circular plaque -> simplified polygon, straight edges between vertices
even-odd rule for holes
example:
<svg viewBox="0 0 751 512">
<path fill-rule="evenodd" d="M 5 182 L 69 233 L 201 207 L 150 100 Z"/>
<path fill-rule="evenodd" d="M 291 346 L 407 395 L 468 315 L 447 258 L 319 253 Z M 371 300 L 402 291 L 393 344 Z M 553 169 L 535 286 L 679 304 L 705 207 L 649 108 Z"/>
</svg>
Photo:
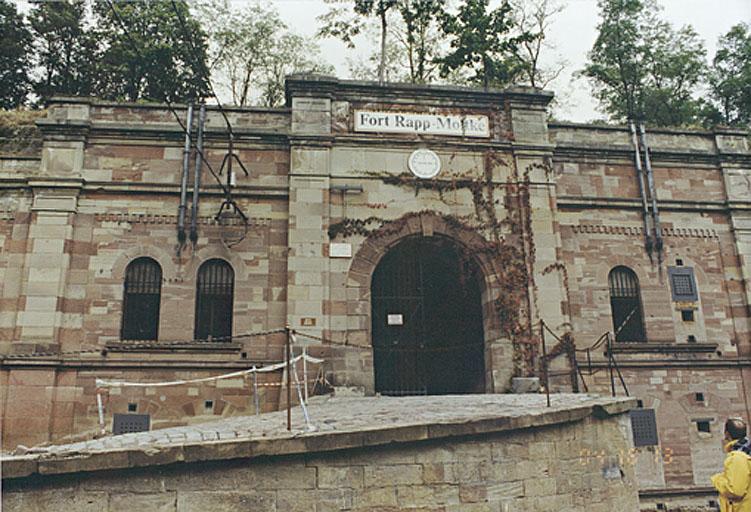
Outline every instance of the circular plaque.
<svg viewBox="0 0 751 512">
<path fill-rule="evenodd" d="M 411 154 L 408 161 L 408 165 L 410 170 L 417 178 L 428 179 L 435 177 L 440 172 L 441 166 L 441 162 L 439 156 L 431 150 L 427 149 L 418 149 Z"/>
</svg>

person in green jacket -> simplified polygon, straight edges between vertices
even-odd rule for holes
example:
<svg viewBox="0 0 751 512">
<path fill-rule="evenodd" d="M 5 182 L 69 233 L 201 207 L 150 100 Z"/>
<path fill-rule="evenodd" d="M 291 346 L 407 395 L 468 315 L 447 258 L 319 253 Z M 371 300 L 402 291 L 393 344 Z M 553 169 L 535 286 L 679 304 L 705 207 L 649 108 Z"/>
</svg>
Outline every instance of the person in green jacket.
<svg viewBox="0 0 751 512">
<path fill-rule="evenodd" d="M 751 512 L 751 442 L 747 437 L 747 426 L 741 418 L 730 418 L 725 425 L 725 450 L 728 454 L 725 459 L 723 472 L 712 476 L 710 480 L 719 493 L 720 508 L 721 512 Z"/>
</svg>

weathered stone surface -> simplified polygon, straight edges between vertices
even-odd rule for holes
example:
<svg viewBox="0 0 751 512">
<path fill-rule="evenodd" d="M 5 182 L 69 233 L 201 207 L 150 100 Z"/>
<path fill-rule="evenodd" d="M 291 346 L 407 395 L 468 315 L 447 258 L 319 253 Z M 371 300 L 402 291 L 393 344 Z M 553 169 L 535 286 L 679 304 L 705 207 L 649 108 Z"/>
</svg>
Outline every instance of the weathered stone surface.
<svg viewBox="0 0 751 512">
<path fill-rule="evenodd" d="M 616 510 L 636 510 L 637 498 L 633 469 L 620 466 L 618 454 L 629 450 L 632 444 L 621 428 L 623 414 L 593 416 L 594 406 L 613 400 L 575 395 L 558 395 L 550 411 L 545 405 L 544 396 L 537 396 L 537 407 L 526 405 L 515 395 L 480 395 L 461 397 L 379 398 L 334 399 L 311 409 L 311 415 L 332 430 L 322 434 L 283 431 L 277 414 L 246 418 L 248 429 L 265 425 L 271 430 L 254 434 L 275 438 L 283 445 L 291 437 L 330 437 L 321 449 L 253 457 L 211 440 L 204 443 L 206 459 L 173 460 L 181 447 L 169 445 L 183 427 L 162 431 L 163 439 L 152 439 L 141 447 L 138 458 L 130 458 L 134 465 L 117 468 L 125 459 L 112 458 L 112 468 L 102 472 L 108 454 L 130 453 L 120 445 L 112 452 L 110 447 L 117 438 L 103 439 L 89 445 L 93 453 L 71 452 L 72 445 L 54 447 L 45 455 L 46 475 L 4 480 L 3 511 L 50 510 L 67 505 L 71 510 L 130 511 L 134 509 L 165 511 L 244 510 L 326 511 L 484 511 L 499 512 L 507 504 L 515 510 L 557 510 L 588 511 L 599 505 Z M 496 429 L 478 433 L 471 425 L 466 433 L 427 439 L 413 425 L 422 420 L 444 425 L 465 423 L 474 416 L 534 415 L 541 421 L 515 429 L 500 421 Z M 608 472 L 596 458 L 577 460 L 568 447 L 572 438 L 590 439 L 592 453 L 607 454 Z M 375 442 L 352 448 L 345 433 L 345 443 L 337 447 L 335 430 L 361 434 L 364 429 Z M 379 428 L 361 417 L 366 408 L 389 434 L 381 437 L 371 435 Z M 561 414 L 572 406 L 576 412 L 587 407 L 591 414 L 573 420 Z M 198 425 L 195 429 L 225 431 L 234 418 L 212 425 Z M 154 432 L 131 435 L 132 442 L 143 441 Z M 404 435 L 393 436 L 400 421 L 405 425 Z M 71 475 L 48 474 L 65 470 L 74 471 Z M 11 467 L 21 458 L 4 460 Z M 586 498 L 574 504 L 572 497 Z M 237 440 L 238 445 L 252 441 Z"/>
</svg>

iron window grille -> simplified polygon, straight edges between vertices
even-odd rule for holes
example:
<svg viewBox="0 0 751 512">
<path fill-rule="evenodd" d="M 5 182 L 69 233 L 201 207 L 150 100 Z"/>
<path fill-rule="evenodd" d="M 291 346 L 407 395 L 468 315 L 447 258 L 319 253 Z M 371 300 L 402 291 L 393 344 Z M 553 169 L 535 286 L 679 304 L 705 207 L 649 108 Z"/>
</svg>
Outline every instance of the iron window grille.
<svg viewBox="0 0 751 512">
<path fill-rule="evenodd" d="M 648 446 L 654 446 L 659 444 L 655 413 L 655 409 L 634 409 L 630 411 L 630 417 L 635 447 Z"/>
<path fill-rule="evenodd" d="M 150 415 L 146 414 L 127 414 L 115 413 L 113 417 L 113 434 L 117 435 L 129 433 L 149 431 L 150 429 Z"/>
<path fill-rule="evenodd" d="M 159 317 L 162 277 L 162 269 L 156 261 L 148 257 L 141 257 L 132 261 L 126 268 L 124 286 L 122 323 L 121 330 L 121 340 L 157 340 L 158 336 Z"/>
<path fill-rule="evenodd" d="M 202 264 L 198 271 L 195 330 L 195 338 L 199 340 L 230 341 L 232 333 L 234 282 L 234 272 L 232 268 L 226 261 L 219 259 L 211 259 Z"/>
<path fill-rule="evenodd" d="M 668 274 L 671 286 L 672 298 L 674 302 L 689 302 L 698 300 L 698 290 L 696 284 L 693 268 L 689 267 L 668 267 Z"/>
<path fill-rule="evenodd" d="M 629 267 L 619 266 L 612 269 L 608 276 L 611 308 L 615 337 L 616 341 L 637 342 L 642 342 L 646 341 L 639 284 L 636 274 Z"/>
</svg>

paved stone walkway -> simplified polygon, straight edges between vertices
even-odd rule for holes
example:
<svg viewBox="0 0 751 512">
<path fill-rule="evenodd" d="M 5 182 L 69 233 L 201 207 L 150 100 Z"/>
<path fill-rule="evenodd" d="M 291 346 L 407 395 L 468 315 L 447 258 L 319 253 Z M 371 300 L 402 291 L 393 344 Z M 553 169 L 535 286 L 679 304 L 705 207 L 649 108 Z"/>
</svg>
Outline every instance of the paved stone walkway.
<svg viewBox="0 0 751 512">
<path fill-rule="evenodd" d="M 556 394 L 551 396 L 552 407 L 546 407 L 545 396 L 535 394 L 513 395 L 498 395 L 429 396 L 411 397 L 314 397 L 308 407 L 312 425 L 307 429 L 300 406 L 293 408 L 291 433 L 286 430 L 286 410 L 254 416 L 232 417 L 208 423 L 114 436 L 70 444 L 34 448 L 16 455 L 26 459 L 33 458 L 62 457 L 131 449 L 153 451 L 170 447 L 220 441 L 266 439 L 264 440 L 287 439 L 333 433 L 372 431 L 400 427 L 443 424 L 457 424 L 484 419 L 513 418 L 583 407 L 611 404 L 622 400 L 583 394 Z M 14 455 L 4 459 L 13 460 Z"/>
</svg>

